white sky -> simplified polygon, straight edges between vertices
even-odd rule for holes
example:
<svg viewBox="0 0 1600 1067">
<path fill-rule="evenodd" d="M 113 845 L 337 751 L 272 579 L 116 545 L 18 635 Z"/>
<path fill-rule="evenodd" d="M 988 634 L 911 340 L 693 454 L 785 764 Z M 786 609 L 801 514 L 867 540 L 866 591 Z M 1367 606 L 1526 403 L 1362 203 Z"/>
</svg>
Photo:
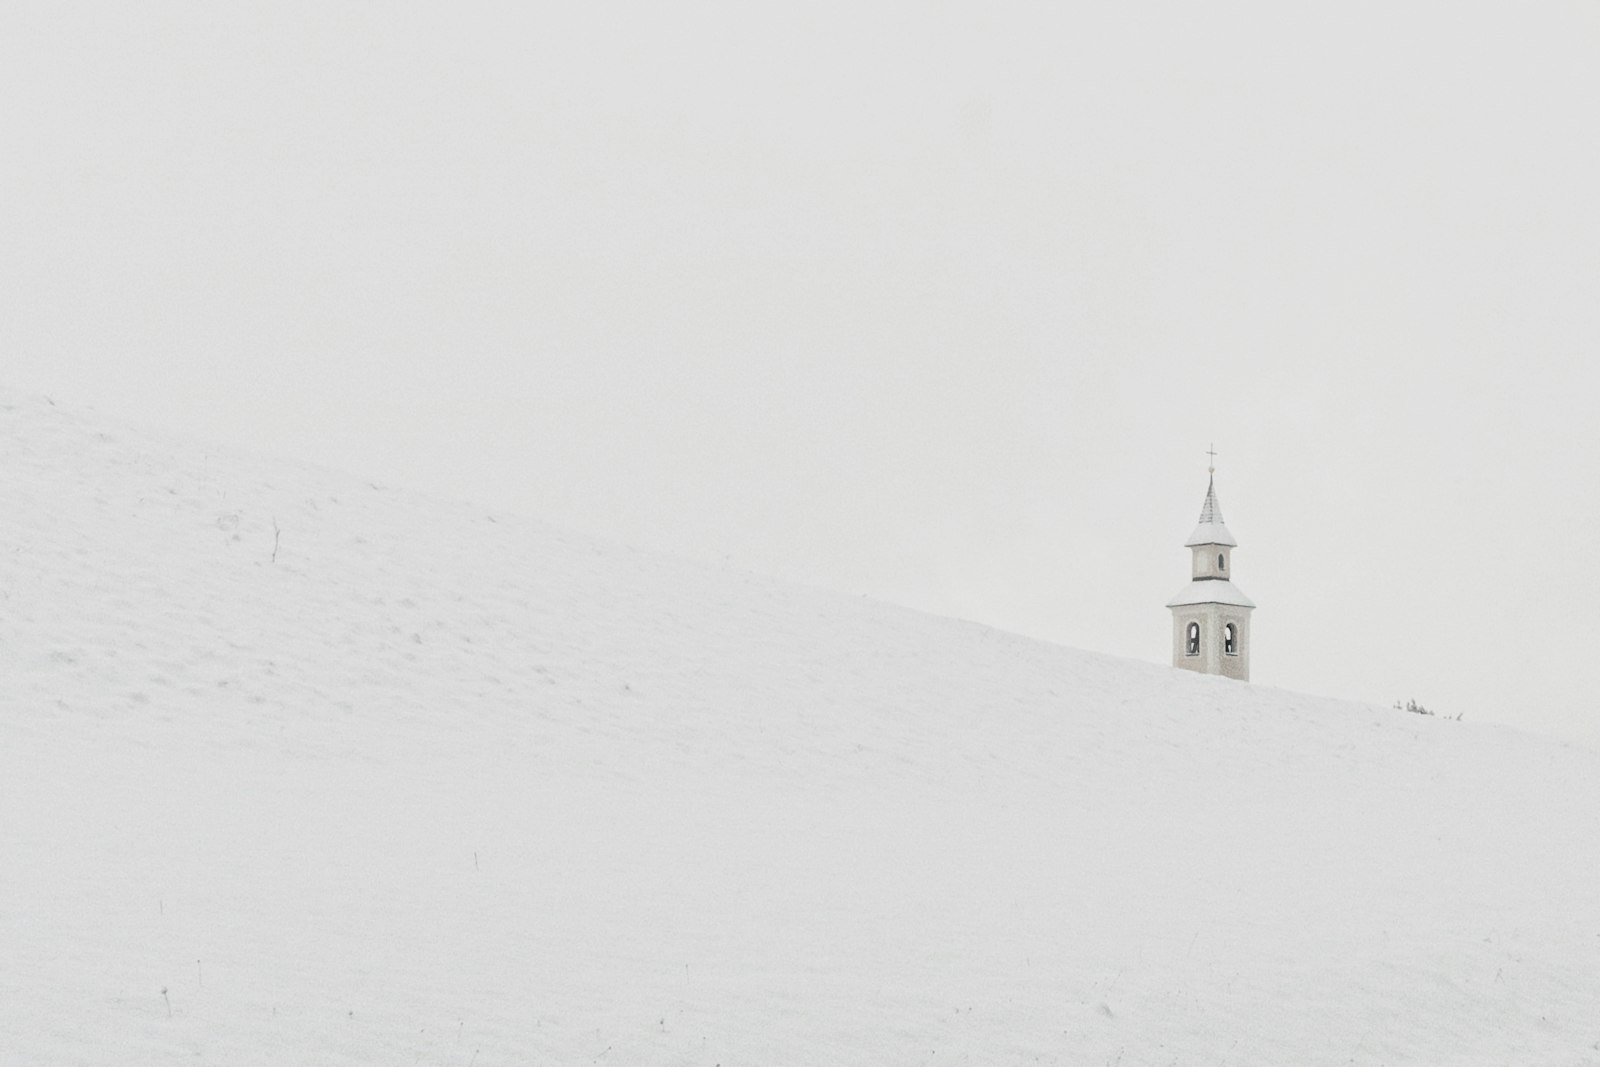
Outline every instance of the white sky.
<svg viewBox="0 0 1600 1067">
<path fill-rule="evenodd" d="M 49 3 L 0 10 L 0 384 L 216 440 L 327 463 L 646 545 L 674 548 L 1103 651 L 1163 662 L 1170 655 L 1167 598 L 1188 579 L 1187 536 L 1204 495 L 1207 442 L 1217 442 L 1219 497 L 1239 547 L 1238 584 L 1253 597 L 1256 681 L 1510 722 L 1599 743 L 1600 444 L 1591 415 L 1600 382 L 1600 4 L 1289 4 L 707 4 Z"/>
</svg>

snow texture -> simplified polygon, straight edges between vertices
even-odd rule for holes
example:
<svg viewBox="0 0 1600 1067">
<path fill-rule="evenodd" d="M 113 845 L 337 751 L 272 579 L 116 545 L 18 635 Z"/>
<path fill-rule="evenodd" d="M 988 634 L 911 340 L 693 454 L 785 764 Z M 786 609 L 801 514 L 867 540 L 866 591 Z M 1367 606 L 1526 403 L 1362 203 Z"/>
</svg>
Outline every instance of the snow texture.
<svg viewBox="0 0 1600 1067">
<path fill-rule="evenodd" d="M 1255 604 L 1227 579 L 1209 578 L 1193 580 L 1182 588 L 1167 604 L 1168 608 L 1211 603 L 1254 608 Z"/>
<path fill-rule="evenodd" d="M 1226 547 L 1237 547 L 1238 542 L 1222 522 L 1203 522 L 1194 529 L 1184 543 L 1184 547 L 1196 547 L 1210 545 L 1216 545 Z"/>
<path fill-rule="evenodd" d="M 1600 756 L 1509 730 L 1336 702 L 1043 644 L 983 627 L 602 544 L 503 515 L 68 415 L 39 399 L 0 398 L 0 1064 L 941 1064 L 1585 1064 L 1600 1060 Z"/>
</svg>

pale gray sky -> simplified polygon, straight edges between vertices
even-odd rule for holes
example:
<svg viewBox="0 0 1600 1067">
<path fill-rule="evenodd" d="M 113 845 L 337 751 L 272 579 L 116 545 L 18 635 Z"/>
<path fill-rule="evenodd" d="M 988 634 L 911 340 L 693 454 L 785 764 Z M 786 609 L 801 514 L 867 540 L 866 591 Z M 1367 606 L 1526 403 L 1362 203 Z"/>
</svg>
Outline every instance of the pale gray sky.
<svg viewBox="0 0 1600 1067">
<path fill-rule="evenodd" d="M 709 4 L 9 3 L 0 18 L 0 384 L 205 437 L 351 469 L 646 545 L 680 549 L 1093 649 L 1162 662 L 1170 655 L 1167 598 L 1182 585 L 1212 440 L 1240 586 L 1258 602 L 1253 667 L 1257 682 L 1386 702 L 1400 698 L 1599 743 L 1600 443 L 1591 414 L 1600 380 L 1600 4 L 994 4 Z"/>
</svg>

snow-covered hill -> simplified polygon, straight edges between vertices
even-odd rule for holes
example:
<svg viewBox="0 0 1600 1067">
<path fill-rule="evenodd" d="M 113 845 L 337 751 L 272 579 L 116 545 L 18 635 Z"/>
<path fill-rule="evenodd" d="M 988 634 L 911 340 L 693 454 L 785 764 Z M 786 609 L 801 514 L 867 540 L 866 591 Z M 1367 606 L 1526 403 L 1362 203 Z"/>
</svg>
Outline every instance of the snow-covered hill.
<svg viewBox="0 0 1600 1067">
<path fill-rule="evenodd" d="M 28 398 L 0 395 L 0 1064 L 420 1064 L 1400 1064 L 1600 1064 L 1600 756 L 1536 736 L 1275 691 L 1042 644 L 978 626 L 595 543 L 502 514 L 419 497 L 338 474 L 168 440 Z"/>
</svg>

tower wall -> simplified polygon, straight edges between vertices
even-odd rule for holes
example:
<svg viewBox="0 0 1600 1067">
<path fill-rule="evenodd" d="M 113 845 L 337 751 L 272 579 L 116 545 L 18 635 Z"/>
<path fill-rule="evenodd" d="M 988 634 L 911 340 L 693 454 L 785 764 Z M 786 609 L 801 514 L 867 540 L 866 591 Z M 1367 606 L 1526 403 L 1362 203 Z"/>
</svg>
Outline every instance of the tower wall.
<svg viewBox="0 0 1600 1067">
<path fill-rule="evenodd" d="M 1191 577 L 1195 579 L 1216 578 L 1231 579 L 1231 548 L 1227 546 L 1213 545 L 1203 545 L 1192 548 L 1192 570 Z"/>
<path fill-rule="evenodd" d="M 1197 604 L 1173 608 L 1173 665 L 1180 668 L 1248 681 L 1251 642 L 1249 629 L 1250 609 L 1232 605 L 1210 604 Z M 1197 655 L 1189 655 L 1186 647 L 1188 626 L 1192 621 L 1200 625 L 1200 646 Z M 1236 626 L 1238 652 L 1231 656 L 1224 651 L 1224 628 L 1230 622 Z"/>
</svg>

